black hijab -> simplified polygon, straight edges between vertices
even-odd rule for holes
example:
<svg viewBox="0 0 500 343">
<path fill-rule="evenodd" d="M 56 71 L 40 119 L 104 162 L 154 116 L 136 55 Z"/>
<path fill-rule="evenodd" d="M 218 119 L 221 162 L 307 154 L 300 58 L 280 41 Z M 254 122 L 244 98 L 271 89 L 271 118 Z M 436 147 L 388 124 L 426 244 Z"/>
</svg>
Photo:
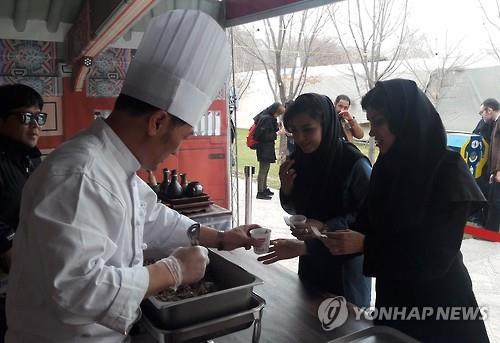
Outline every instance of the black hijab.
<svg viewBox="0 0 500 343">
<path fill-rule="evenodd" d="M 359 159 L 364 157 L 357 148 L 341 139 L 342 129 L 336 115 L 332 101 L 326 96 L 313 93 L 307 93 L 299 96 L 286 112 L 284 118 L 286 128 L 295 114 L 308 113 L 314 118 L 321 122 L 322 130 L 322 139 L 319 147 L 315 152 L 308 154 L 303 153 L 298 144 L 294 153 L 291 157 L 295 162 L 293 168 L 297 173 L 292 194 L 292 199 L 296 212 L 321 221 L 325 221 L 345 213 L 342 200 L 343 188 L 354 163 Z"/>
<path fill-rule="evenodd" d="M 444 163 L 448 165 L 453 161 L 454 185 L 448 185 L 446 194 L 440 194 L 441 199 L 432 198 L 433 201 L 468 201 L 472 203 L 472 208 L 482 206 L 484 199 L 459 155 L 447 150 L 445 129 L 438 113 L 426 96 L 413 81 L 400 79 L 381 81 L 364 97 L 362 102 L 363 108 L 371 108 L 383 111 L 391 131 L 396 137 L 394 144 L 386 154 L 379 155 L 372 172 L 367 203 L 371 218 L 379 218 L 374 222 L 384 226 L 386 230 L 415 229 L 424 222 L 427 209 L 432 205 L 430 197 Z"/>
</svg>

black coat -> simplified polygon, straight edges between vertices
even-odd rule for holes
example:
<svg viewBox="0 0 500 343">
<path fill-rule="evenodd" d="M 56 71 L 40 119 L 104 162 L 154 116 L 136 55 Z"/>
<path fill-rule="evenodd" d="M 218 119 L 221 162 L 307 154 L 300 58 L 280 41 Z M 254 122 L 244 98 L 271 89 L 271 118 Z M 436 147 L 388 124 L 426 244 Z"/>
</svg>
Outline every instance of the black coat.
<svg viewBox="0 0 500 343">
<path fill-rule="evenodd" d="M 287 196 L 280 190 L 281 206 L 289 213 L 302 214 L 309 218 L 318 220 L 328 225 L 331 230 L 347 228 L 353 223 L 367 193 L 370 171 L 369 161 L 355 146 L 342 140 L 342 129 L 335 115 L 333 103 L 327 96 L 311 93 L 307 93 L 299 96 L 285 115 L 285 123 L 292 113 L 302 113 L 306 111 L 317 112 L 320 116 L 322 135 L 320 146 L 313 153 L 304 153 L 298 144 L 294 153 L 290 157 L 294 162 L 293 168 L 297 174 L 291 194 Z M 370 298 L 370 280 L 362 277 L 362 256 L 333 256 L 319 239 L 310 239 L 305 241 L 307 248 L 307 254 L 299 258 L 299 275 L 301 279 L 325 291 L 344 296 L 348 301 L 360 306 L 369 306 Z M 358 281 L 354 283 L 347 282 L 354 279 Z"/>
<path fill-rule="evenodd" d="M 11 248 L 13 235 L 18 225 L 22 190 L 28 177 L 41 162 L 40 158 L 41 154 L 37 148 L 31 148 L 0 135 L 0 232 L 0 254 Z"/>
<path fill-rule="evenodd" d="M 277 137 L 278 125 L 277 119 L 271 114 L 267 113 L 264 113 L 259 115 L 255 118 L 257 127 L 255 132 L 254 137 L 259 143 L 258 143 L 256 151 L 257 155 L 257 159 L 259 162 L 272 163 L 276 162 L 275 143 Z"/>
<path fill-rule="evenodd" d="M 365 99 L 385 93 L 385 107 L 382 112 L 392 133 L 397 137 L 389 151 L 379 155 L 372 172 L 367 199 L 353 228 L 364 233 L 364 274 L 376 278 L 376 306 L 381 311 L 405 307 L 409 312 L 417 308 L 421 315 L 424 307 L 434 311 L 423 320 L 419 320 L 414 316 L 410 319 L 379 317 L 376 323 L 394 327 L 424 342 L 488 342 L 484 323 L 480 320 L 440 320 L 439 311 L 454 311 L 451 307 L 459 308 L 460 313 L 478 310 L 469 275 L 463 263 L 460 247 L 468 214 L 484 205 L 485 200 L 461 156 L 457 153 L 447 150 L 445 130 L 439 115 L 425 95 L 412 80 L 390 80 L 380 82 L 366 95 Z"/>
</svg>

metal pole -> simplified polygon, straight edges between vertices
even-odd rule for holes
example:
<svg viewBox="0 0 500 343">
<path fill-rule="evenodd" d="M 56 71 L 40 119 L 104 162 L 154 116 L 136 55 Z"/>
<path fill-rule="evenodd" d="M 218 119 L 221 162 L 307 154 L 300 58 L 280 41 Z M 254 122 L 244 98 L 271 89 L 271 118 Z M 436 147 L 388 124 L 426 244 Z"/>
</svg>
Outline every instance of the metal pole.
<svg viewBox="0 0 500 343">
<path fill-rule="evenodd" d="M 253 176 L 255 173 L 255 167 L 253 166 L 246 166 L 244 167 L 245 179 L 245 225 L 247 225 L 251 223 L 252 219 L 252 205 L 253 197 L 252 192 L 253 180 Z"/>
</svg>

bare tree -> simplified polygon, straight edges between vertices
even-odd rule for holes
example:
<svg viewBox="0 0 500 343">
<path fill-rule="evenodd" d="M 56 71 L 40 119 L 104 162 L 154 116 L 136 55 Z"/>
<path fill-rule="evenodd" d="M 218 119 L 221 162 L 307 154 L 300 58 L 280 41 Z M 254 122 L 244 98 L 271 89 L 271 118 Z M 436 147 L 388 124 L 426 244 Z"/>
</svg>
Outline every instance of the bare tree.
<svg viewBox="0 0 500 343">
<path fill-rule="evenodd" d="M 358 95 L 362 96 L 367 90 L 372 89 L 379 80 L 390 77 L 399 67 L 406 56 L 408 46 L 413 34 L 407 24 L 408 0 L 347 0 L 347 1 L 335 3 L 327 7 L 327 11 L 337 34 L 337 38 L 345 52 Z M 374 163 L 375 155 L 375 146 L 373 137 L 369 138 L 369 159 Z M 355 55 L 351 55 L 354 49 Z"/>
<path fill-rule="evenodd" d="M 491 48 L 491 51 L 496 58 L 500 61 L 500 47 L 499 42 L 493 39 L 492 35 L 498 35 L 500 32 L 500 0 L 477 0 L 480 6 L 486 20 L 483 24 L 489 40 Z"/>
<path fill-rule="evenodd" d="M 408 50 L 408 43 L 412 36 L 407 24 L 407 18 L 408 0 L 373 0 L 367 1 L 350 0 L 346 2 L 336 3 L 328 6 L 328 13 L 336 32 L 340 43 L 346 54 L 359 96 L 363 94 L 365 90 L 373 88 L 377 81 L 391 76 L 405 58 Z M 360 71 L 355 65 L 358 61 L 362 68 Z M 355 57 L 350 53 L 355 50 Z"/>
<path fill-rule="evenodd" d="M 468 65 L 473 62 L 473 54 L 464 54 L 460 52 L 460 47 L 463 41 L 458 41 L 454 43 L 449 43 L 447 33 L 445 33 L 442 48 L 434 47 L 433 49 L 426 38 L 420 41 L 424 42 L 423 48 L 426 52 L 425 57 L 417 60 L 405 60 L 405 65 L 412 73 L 418 86 L 428 97 L 435 106 L 444 95 L 445 97 L 445 89 L 453 84 L 452 76 L 457 71 L 464 68 Z"/>
<path fill-rule="evenodd" d="M 307 78 L 308 69 L 312 56 L 320 51 L 323 46 L 314 44 L 319 38 L 327 18 L 324 11 L 318 10 L 307 10 L 300 12 L 264 20 L 256 24 L 245 25 L 243 33 L 239 34 L 235 31 L 235 43 L 256 59 L 265 72 L 267 82 L 275 100 L 284 103 L 301 93 Z M 283 135 L 280 140 L 280 158 L 284 157 L 286 150 L 286 141 Z"/>
<path fill-rule="evenodd" d="M 321 47 L 314 44 L 318 38 L 325 24 L 326 18 L 323 11 L 317 10 L 308 10 L 301 12 L 264 20 L 256 24 L 243 26 L 247 35 L 235 35 L 235 40 L 245 51 L 256 59 L 265 71 L 269 87 L 276 101 L 284 103 L 298 95 L 302 90 L 307 77 L 307 71 L 312 54 L 317 54 Z M 258 38 L 259 34 L 263 37 Z"/>
</svg>

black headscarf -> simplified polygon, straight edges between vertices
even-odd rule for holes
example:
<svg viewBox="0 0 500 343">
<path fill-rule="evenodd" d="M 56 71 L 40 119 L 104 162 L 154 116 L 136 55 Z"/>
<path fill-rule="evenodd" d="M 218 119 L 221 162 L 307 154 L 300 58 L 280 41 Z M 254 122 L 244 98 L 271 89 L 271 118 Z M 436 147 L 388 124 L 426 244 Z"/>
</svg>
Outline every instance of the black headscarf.
<svg viewBox="0 0 500 343">
<path fill-rule="evenodd" d="M 362 102 L 364 108 L 368 107 L 383 111 L 391 131 L 396 137 L 394 144 L 386 154 L 379 155 L 372 172 L 367 203 L 372 218 L 377 217 L 380 225 L 384 222 L 385 230 L 416 229 L 420 226 L 430 205 L 430 196 L 443 163 L 448 163 L 450 154 L 457 154 L 447 150 L 445 129 L 438 113 L 426 96 L 413 81 L 400 79 L 381 81 L 365 96 Z M 449 185 L 447 194 L 441 194 L 443 201 L 468 201 L 472 203 L 472 208 L 482 206 L 484 199 L 459 155 L 451 159 L 456 162 L 455 185 Z M 385 98 L 381 108 L 377 108 L 377 101 L 370 98 L 378 94 Z M 441 201 L 435 197 L 432 201 Z"/>
<path fill-rule="evenodd" d="M 299 96 L 286 112 L 284 117 L 285 127 L 288 125 L 293 113 L 307 113 L 315 110 L 322 126 L 322 138 L 320 146 L 314 153 L 304 154 L 298 145 L 291 158 L 295 161 L 293 168 L 297 173 L 292 194 L 292 199 L 296 212 L 318 220 L 325 221 L 345 213 L 342 200 L 343 188 L 354 163 L 359 159 L 364 157 L 357 148 L 341 139 L 342 129 L 336 115 L 332 101 L 326 96 L 313 93 L 307 93 Z"/>
<path fill-rule="evenodd" d="M 341 125 L 335 112 L 333 103 L 327 96 L 310 93 L 299 96 L 285 114 L 284 119 L 285 127 L 288 127 L 294 115 L 304 113 L 321 122 L 322 130 L 322 140 L 317 150 L 309 154 L 304 153 L 297 144 L 294 154 L 290 157 L 296 162 L 293 166 L 297 173 L 291 198 L 296 213 L 324 222 L 339 216 L 343 216 L 352 211 L 343 201 L 344 189 L 353 166 L 359 159 L 366 158 L 355 146 L 341 139 Z M 321 289 L 340 295 L 345 295 L 344 283 L 343 264 L 348 258 L 344 256 L 332 256 L 322 242 L 316 239 L 305 240 L 307 246 L 308 254 L 299 258 L 299 277 Z"/>
</svg>

